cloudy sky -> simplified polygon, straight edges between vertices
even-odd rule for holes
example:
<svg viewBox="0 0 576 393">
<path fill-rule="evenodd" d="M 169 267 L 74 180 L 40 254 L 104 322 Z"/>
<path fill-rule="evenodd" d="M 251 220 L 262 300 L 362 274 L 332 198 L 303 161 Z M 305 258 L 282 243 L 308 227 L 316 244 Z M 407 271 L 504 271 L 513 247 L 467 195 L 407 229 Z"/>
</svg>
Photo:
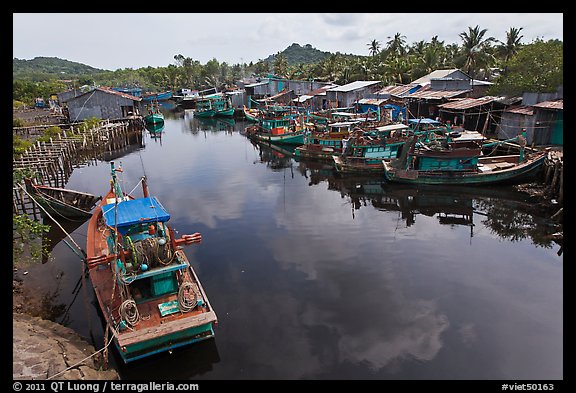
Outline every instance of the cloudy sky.
<svg viewBox="0 0 576 393">
<path fill-rule="evenodd" d="M 522 28 L 522 43 L 531 43 L 535 38 L 563 40 L 563 13 L 153 13 L 13 13 L 13 57 L 28 60 L 38 56 L 55 57 L 85 64 L 97 68 L 111 70 L 122 68 L 158 67 L 174 64 L 174 55 L 181 54 L 203 64 L 212 59 L 233 64 L 255 62 L 282 51 L 293 43 L 309 44 L 318 50 L 368 56 L 370 42 L 375 39 L 383 46 L 397 33 L 401 33 L 408 45 L 422 40 L 429 41 L 434 36 L 445 43 L 462 43 L 459 34 L 477 26 L 488 31 L 485 37 L 491 36 L 503 42 L 510 27 Z"/>
</svg>

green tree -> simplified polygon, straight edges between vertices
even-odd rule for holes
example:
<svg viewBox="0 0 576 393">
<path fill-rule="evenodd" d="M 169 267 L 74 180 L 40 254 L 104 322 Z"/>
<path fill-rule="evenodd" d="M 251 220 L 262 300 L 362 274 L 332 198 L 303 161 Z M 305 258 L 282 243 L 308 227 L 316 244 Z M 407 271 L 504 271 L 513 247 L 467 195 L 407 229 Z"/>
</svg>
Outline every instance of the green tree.
<svg viewBox="0 0 576 393">
<path fill-rule="evenodd" d="M 488 94 L 519 95 L 525 92 L 555 92 L 557 88 L 563 84 L 563 41 L 555 40 L 544 41 L 540 39 L 536 39 L 533 43 L 522 46 L 514 56 L 509 60 L 506 72 L 496 80 L 494 85 L 489 89 Z"/>
</svg>

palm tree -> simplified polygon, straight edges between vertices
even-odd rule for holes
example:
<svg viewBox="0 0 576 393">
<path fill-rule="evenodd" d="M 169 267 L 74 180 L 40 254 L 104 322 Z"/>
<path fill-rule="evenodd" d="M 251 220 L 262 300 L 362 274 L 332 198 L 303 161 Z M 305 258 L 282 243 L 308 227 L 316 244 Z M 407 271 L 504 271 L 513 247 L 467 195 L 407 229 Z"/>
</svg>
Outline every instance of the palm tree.
<svg viewBox="0 0 576 393">
<path fill-rule="evenodd" d="M 394 37 L 390 40 L 387 43 L 387 48 L 389 52 L 394 53 L 398 55 L 404 55 L 406 51 L 405 48 L 406 42 L 405 39 L 407 38 L 399 33 L 396 33 Z"/>
<path fill-rule="evenodd" d="M 464 65 L 465 71 L 473 78 L 477 71 L 483 68 L 486 69 L 494 59 L 490 52 L 492 42 L 496 41 L 494 37 L 483 38 L 487 31 L 487 29 L 480 30 L 479 25 L 473 28 L 468 26 L 468 33 L 464 32 L 459 34 L 463 41 L 462 48 L 463 54 L 465 58 Z"/>
<path fill-rule="evenodd" d="M 374 56 L 380 52 L 380 43 L 376 40 L 375 39 L 370 42 L 372 43 L 367 44 L 369 47 L 369 52 L 371 56 Z"/>
<path fill-rule="evenodd" d="M 505 64 L 509 61 L 512 56 L 516 54 L 520 46 L 520 42 L 523 37 L 519 32 L 523 29 L 522 27 L 518 28 L 511 27 L 506 34 L 506 42 L 501 42 L 500 52 L 503 57 Z"/>
</svg>

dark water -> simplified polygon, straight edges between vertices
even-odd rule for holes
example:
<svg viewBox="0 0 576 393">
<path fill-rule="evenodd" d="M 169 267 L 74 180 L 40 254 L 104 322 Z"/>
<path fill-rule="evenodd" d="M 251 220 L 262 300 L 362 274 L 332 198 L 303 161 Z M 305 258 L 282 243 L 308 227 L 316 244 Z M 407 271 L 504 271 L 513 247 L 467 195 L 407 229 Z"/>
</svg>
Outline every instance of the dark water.
<svg viewBox="0 0 576 393">
<path fill-rule="evenodd" d="M 145 131 L 144 145 L 114 154 L 113 160 L 125 169 L 120 178 L 126 191 L 132 190 L 144 173 L 151 189 L 170 213 L 172 226 L 181 233 L 202 232 L 203 242 L 185 249 L 219 318 L 215 339 L 129 365 L 119 365 L 114 350 L 111 359 L 123 379 L 407 379 L 419 380 L 490 379 L 563 379 L 563 256 L 559 246 L 544 237 L 556 230 L 552 222 L 531 213 L 529 200 L 509 187 L 487 189 L 421 188 L 387 185 L 377 178 L 337 177 L 328 164 L 295 161 L 274 150 L 254 144 L 241 133 L 247 123 L 198 120 L 181 114 L 168 114 L 162 137 L 154 139 Z M 54 248 L 52 261 L 29 269 L 25 281 L 47 295 L 57 312 L 56 320 L 76 330 L 99 348 L 103 346 L 103 328 L 97 313 L 92 286 L 83 280 L 80 260 L 63 241 Z M 102 195 L 108 190 L 109 161 L 96 160 L 75 170 L 66 187 Z M 71 234 L 79 245 L 86 245 L 86 223 Z"/>
</svg>

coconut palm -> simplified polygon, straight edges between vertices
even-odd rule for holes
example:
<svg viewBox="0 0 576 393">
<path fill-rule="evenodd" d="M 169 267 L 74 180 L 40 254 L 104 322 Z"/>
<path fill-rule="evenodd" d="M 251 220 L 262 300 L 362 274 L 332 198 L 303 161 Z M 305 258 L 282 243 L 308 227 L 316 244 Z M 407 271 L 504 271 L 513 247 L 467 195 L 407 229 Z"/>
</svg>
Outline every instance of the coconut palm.
<svg viewBox="0 0 576 393">
<path fill-rule="evenodd" d="M 375 39 L 370 42 L 372 43 L 367 44 L 369 47 L 369 52 L 371 56 L 374 56 L 380 52 L 380 43 L 376 40 Z"/>
<path fill-rule="evenodd" d="M 465 59 L 463 67 L 468 74 L 473 77 L 480 70 L 486 70 L 488 66 L 495 62 L 495 59 L 491 53 L 491 43 L 497 41 L 492 37 L 484 38 L 484 37 L 488 29 L 480 29 L 478 25 L 475 28 L 468 27 L 468 33 L 464 32 L 459 34 L 462 39 L 462 52 Z"/>
<path fill-rule="evenodd" d="M 406 47 L 406 37 L 400 34 L 401 33 L 396 33 L 394 37 L 390 40 L 387 43 L 387 50 L 391 53 L 393 53 L 399 55 L 404 55 L 406 52 L 405 45 Z"/>
<path fill-rule="evenodd" d="M 499 47 L 500 53 L 505 63 L 509 61 L 512 56 L 516 54 L 521 44 L 520 42 L 523 37 L 519 32 L 523 29 L 522 27 L 518 28 L 511 27 L 506 33 L 506 42 L 499 41 L 503 44 Z"/>
</svg>

